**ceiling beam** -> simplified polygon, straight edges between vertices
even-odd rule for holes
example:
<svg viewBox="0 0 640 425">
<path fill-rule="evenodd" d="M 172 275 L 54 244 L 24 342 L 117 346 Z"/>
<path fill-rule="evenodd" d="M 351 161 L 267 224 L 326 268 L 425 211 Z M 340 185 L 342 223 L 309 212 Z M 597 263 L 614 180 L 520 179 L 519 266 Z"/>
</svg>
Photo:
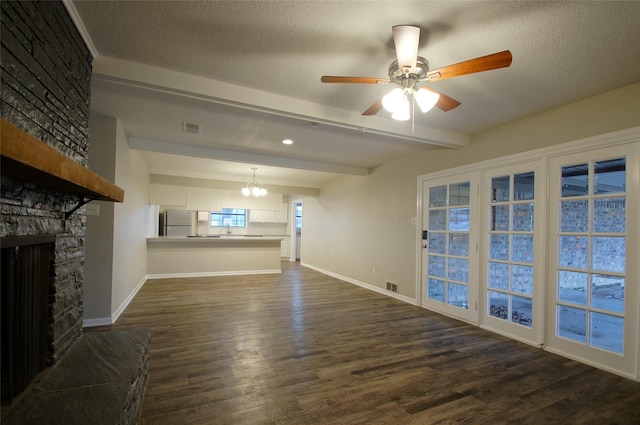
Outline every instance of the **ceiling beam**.
<svg viewBox="0 0 640 425">
<path fill-rule="evenodd" d="M 369 168 L 321 162 L 279 157 L 261 154 L 232 151 L 201 146 L 189 145 L 131 137 L 129 140 L 129 147 L 133 149 L 169 154 L 200 158 L 204 158 L 277 167 L 316 171 L 359 176 L 365 176 L 369 174 Z"/>
<path fill-rule="evenodd" d="M 406 126 L 399 129 L 395 123 L 378 117 L 364 117 L 359 113 L 348 111 L 276 94 L 226 83 L 206 78 L 105 56 L 98 56 L 93 63 L 93 78 L 197 99 L 292 118 L 322 123 L 338 127 L 355 129 L 362 132 L 387 136 L 440 147 L 457 148 L 469 146 L 469 137 L 465 135 L 419 126 L 412 130 L 411 126 Z"/>
</svg>

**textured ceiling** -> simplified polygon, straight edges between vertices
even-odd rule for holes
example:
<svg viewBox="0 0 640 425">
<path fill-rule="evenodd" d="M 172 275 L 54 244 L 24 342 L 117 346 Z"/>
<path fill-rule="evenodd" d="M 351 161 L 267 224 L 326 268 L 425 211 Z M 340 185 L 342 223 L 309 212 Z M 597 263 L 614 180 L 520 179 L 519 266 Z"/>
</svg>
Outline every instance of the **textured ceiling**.
<svg viewBox="0 0 640 425">
<path fill-rule="evenodd" d="M 120 118 L 134 146 L 171 155 L 178 153 L 240 163 L 236 173 L 248 175 L 252 166 L 281 169 L 280 179 L 287 179 L 283 166 L 316 171 L 304 184 L 314 185 L 341 173 L 360 174 L 386 160 L 436 146 L 458 147 L 466 145 L 471 135 L 532 114 L 640 81 L 640 2 L 578 2 L 484 1 L 414 2 L 392 1 L 77 1 L 65 2 L 95 54 L 92 110 Z M 513 53 L 512 67 L 431 83 L 434 88 L 460 101 L 463 105 L 446 113 L 436 109 L 416 116 L 415 127 L 409 122 L 395 122 L 383 111 L 375 117 L 363 117 L 359 114 L 389 90 L 389 86 L 321 84 L 321 75 L 347 75 L 386 77 L 388 65 L 395 57 L 390 27 L 399 24 L 412 24 L 422 27 L 419 53 L 428 59 L 432 69 L 508 49 Z M 200 123 L 202 131 L 198 137 L 181 132 L 184 120 Z M 167 169 L 158 162 L 159 155 L 147 155 L 152 170 Z M 282 146 L 281 138 L 294 138 L 294 146 Z M 194 167 L 180 171 L 175 167 L 174 174 L 193 172 Z M 202 174 L 211 166 L 203 165 Z"/>
</svg>

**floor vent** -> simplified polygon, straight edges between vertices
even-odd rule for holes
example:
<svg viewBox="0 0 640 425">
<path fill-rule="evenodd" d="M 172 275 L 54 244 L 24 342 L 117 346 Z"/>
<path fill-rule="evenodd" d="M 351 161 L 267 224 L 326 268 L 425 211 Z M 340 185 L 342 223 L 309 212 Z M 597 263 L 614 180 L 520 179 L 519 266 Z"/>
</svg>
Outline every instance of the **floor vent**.
<svg viewBox="0 0 640 425">
<path fill-rule="evenodd" d="M 386 289 L 393 292 L 398 293 L 398 284 L 396 283 L 390 282 L 386 282 Z"/>
<path fill-rule="evenodd" d="M 183 122 L 183 131 L 187 133 L 194 134 L 199 134 L 200 130 L 200 125 L 195 123 L 188 122 L 184 121 L 186 122 Z"/>
</svg>

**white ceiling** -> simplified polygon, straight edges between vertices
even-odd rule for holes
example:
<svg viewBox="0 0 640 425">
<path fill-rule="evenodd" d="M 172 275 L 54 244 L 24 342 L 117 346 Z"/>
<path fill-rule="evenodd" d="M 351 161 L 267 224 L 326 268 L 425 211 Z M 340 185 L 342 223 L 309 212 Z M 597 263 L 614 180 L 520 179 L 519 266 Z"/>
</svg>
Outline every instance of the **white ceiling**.
<svg viewBox="0 0 640 425">
<path fill-rule="evenodd" d="M 466 146 L 471 135 L 523 117 L 640 81 L 640 2 L 451 1 L 105 1 L 64 0 L 94 56 L 91 110 L 121 119 L 132 148 L 142 149 L 153 173 L 243 181 L 248 179 L 256 165 L 259 182 L 314 187 L 341 174 L 363 175 L 386 160 L 432 148 L 454 148 Z M 387 77 L 387 67 L 395 58 L 390 28 L 401 23 L 421 26 L 420 55 L 426 57 L 433 69 L 508 49 L 514 54 L 511 67 L 431 83 L 432 87 L 463 103 L 448 113 L 436 109 L 416 116 L 414 128 L 411 122 L 394 122 L 384 110 L 373 118 L 359 115 L 392 87 L 383 85 L 321 84 L 321 75 Z M 200 135 L 182 132 L 184 121 L 200 124 Z M 294 139 L 294 145 L 281 145 L 283 138 Z"/>
</svg>

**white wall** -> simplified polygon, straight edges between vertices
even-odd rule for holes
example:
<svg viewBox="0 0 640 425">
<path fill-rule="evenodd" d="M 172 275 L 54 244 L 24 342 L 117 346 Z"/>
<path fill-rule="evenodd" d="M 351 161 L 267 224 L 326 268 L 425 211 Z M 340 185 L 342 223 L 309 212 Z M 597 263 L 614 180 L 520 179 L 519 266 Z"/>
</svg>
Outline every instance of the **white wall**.
<svg viewBox="0 0 640 425">
<path fill-rule="evenodd" d="M 112 270 L 113 275 L 112 288 L 111 313 L 114 320 L 120 315 L 126 306 L 145 282 L 147 271 L 147 256 L 146 243 L 149 215 L 149 169 L 140 152 L 129 148 L 125 132 L 120 121 L 118 121 L 116 135 L 116 153 L 115 184 L 125 190 L 125 197 L 124 202 L 114 206 L 114 246 Z"/>
<path fill-rule="evenodd" d="M 83 297 L 85 325 L 98 324 L 104 324 L 111 315 L 111 295 L 113 248 L 114 204 L 109 202 L 95 201 L 90 203 L 90 208 L 98 209 L 98 215 L 87 215 L 86 222 L 84 277 Z M 92 114 L 90 118 L 89 127 L 90 132 L 88 165 L 90 169 L 111 182 L 115 182 L 115 163 L 116 147 L 114 142 L 116 135 L 116 123 L 115 119 Z"/>
<path fill-rule="evenodd" d="M 303 264 L 340 276 L 384 289 L 387 280 L 399 284 L 400 295 L 415 298 L 416 227 L 409 220 L 416 215 L 417 176 L 432 172 L 610 132 L 640 125 L 640 87 L 639 83 L 535 115 L 473 136 L 469 147 L 455 150 L 431 149 L 382 164 L 365 177 L 344 177 L 332 181 L 322 187 L 320 196 L 304 198 L 302 249 L 304 253 Z"/>
<path fill-rule="evenodd" d="M 89 167 L 124 190 L 124 203 L 92 202 L 99 207 L 99 215 L 88 215 L 85 248 L 84 321 L 86 326 L 94 326 L 110 324 L 114 322 L 145 281 L 147 270 L 146 243 L 149 218 L 148 192 L 149 188 L 149 170 L 139 152 L 129 149 L 125 133 L 120 122 L 115 118 L 97 115 L 92 115 L 90 120 Z"/>
</svg>

